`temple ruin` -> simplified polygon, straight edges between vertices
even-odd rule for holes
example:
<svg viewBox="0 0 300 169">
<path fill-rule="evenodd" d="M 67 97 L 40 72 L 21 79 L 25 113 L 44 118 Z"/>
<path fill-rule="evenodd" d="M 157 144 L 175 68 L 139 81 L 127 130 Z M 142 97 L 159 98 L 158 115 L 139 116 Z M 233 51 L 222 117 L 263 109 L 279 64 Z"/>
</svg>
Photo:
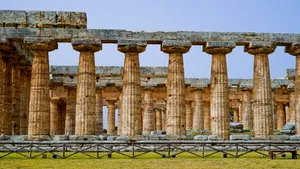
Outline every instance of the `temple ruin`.
<svg viewBox="0 0 300 169">
<path fill-rule="evenodd" d="M 253 130 L 255 139 L 266 139 L 273 134 L 273 130 L 281 129 L 286 122 L 296 122 L 296 133 L 300 135 L 300 108 L 299 104 L 300 78 L 300 34 L 284 33 L 208 32 L 180 31 L 176 32 L 139 32 L 123 30 L 101 29 L 87 29 L 87 18 L 84 12 L 24 11 L 0 10 L 0 108 L 0 134 L 7 135 L 28 135 L 28 140 L 49 140 L 52 135 L 74 135 L 78 136 L 97 135 L 103 133 L 103 121 L 107 121 L 107 131 L 109 135 L 131 136 L 142 135 L 149 135 L 152 131 L 165 130 L 167 135 L 186 135 L 186 130 L 211 130 L 211 134 L 222 140 L 227 140 L 230 136 L 230 112 L 233 112 L 233 121 L 243 123 L 245 129 Z M 183 58 L 193 45 L 203 45 L 203 52 L 212 55 L 211 75 L 210 79 L 185 78 Z M 237 46 L 244 46 L 245 54 L 253 55 L 254 59 L 253 79 L 228 79 L 226 56 Z M 270 79 L 270 70 L 268 56 L 276 50 L 276 46 L 284 46 L 286 53 L 296 57 L 296 70 L 288 70 L 286 79 Z M 58 49 L 58 43 L 72 43 L 74 50 L 78 51 L 80 63 L 76 66 L 50 66 L 48 52 Z M 124 67 L 103 67 L 95 65 L 94 53 L 102 50 L 102 44 L 113 43 L 118 45 L 117 50 L 125 54 Z M 146 51 L 147 45 L 161 45 L 161 51 L 169 55 L 169 62 L 168 67 L 140 67 L 139 60 L 139 54 Z M 108 119 L 103 119 L 103 106 L 108 106 Z M 119 110 L 116 118 L 115 109 Z"/>
</svg>

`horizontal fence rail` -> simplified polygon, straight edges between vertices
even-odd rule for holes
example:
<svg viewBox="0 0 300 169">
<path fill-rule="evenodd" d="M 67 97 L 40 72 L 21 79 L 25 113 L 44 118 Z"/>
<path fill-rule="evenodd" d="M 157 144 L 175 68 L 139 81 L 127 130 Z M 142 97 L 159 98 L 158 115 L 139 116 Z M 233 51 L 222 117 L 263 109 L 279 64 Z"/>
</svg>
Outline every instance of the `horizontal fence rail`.
<svg viewBox="0 0 300 169">
<path fill-rule="evenodd" d="M 183 153 L 188 153 L 197 157 L 203 158 L 211 156 L 218 153 L 221 153 L 232 157 L 237 158 L 241 157 L 252 152 L 257 154 L 261 157 L 268 157 L 268 152 L 271 150 L 292 151 L 293 150 L 297 151 L 300 147 L 300 141 L 139 141 L 135 142 L 111 141 L 45 141 L 41 142 L 29 141 L 16 142 L 10 141 L 0 141 L 0 158 L 3 158 L 13 154 L 17 154 L 25 158 L 32 159 L 39 157 L 43 157 L 44 154 L 49 153 L 56 158 L 67 159 L 77 154 L 81 154 L 91 158 L 99 159 L 103 157 L 110 157 L 114 154 L 118 154 L 125 157 L 132 158 L 136 158 L 149 153 L 153 153 L 159 155 L 159 156 L 168 158 L 178 156 Z"/>
</svg>

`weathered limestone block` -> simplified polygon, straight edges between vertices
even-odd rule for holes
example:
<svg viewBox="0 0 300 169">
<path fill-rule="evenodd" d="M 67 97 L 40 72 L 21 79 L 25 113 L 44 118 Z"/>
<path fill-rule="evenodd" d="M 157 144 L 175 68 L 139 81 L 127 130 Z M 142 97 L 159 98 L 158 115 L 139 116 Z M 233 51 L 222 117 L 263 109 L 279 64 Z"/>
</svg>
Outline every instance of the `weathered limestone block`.
<svg viewBox="0 0 300 169">
<path fill-rule="evenodd" d="M 123 78 L 123 86 L 122 93 L 123 91 L 122 110 L 122 135 L 128 136 L 135 135 L 142 135 L 142 123 L 141 100 L 141 90 L 140 73 L 139 54 L 145 51 L 147 45 L 146 41 L 126 40 L 119 40 L 118 43 L 118 51 L 125 53 L 124 69 Z"/>
<path fill-rule="evenodd" d="M 95 62 L 94 53 L 102 49 L 101 39 L 73 39 L 72 42 L 73 49 L 80 52 L 79 60 L 78 75 L 77 89 L 76 102 L 76 115 L 75 135 L 94 135 L 95 133 L 96 111 L 95 106 L 96 108 L 96 92 L 95 69 Z"/>
<path fill-rule="evenodd" d="M 70 12 L 61 11 L 57 12 L 57 27 L 68 28 L 86 28 L 87 22 L 87 20 L 86 13 L 82 12 Z"/>
<path fill-rule="evenodd" d="M 250 140 L 250 135 L 230 135 L 230 140 Z"/>
<path fill-rule="evenodd" d="M 26 15 L 27 15 L 27 25 L 28 27 L 41 28 L 53 28 L 56 23 L 56 12 L 54 11 L 28 11 Z"/>
<path fill-rule="evenodd" d="M 0 10 L 0 24 L 6 27 L 25 27 L 26 25 L 26 11 L 8 10 Z"/>
<path fill-rule="evenodd" d="M 153 97 L 152 90 L 150 89 L 145 89 L 144 104 L 143 124 L 143 135 L 150 135 L 150 132 L 154 130 L 153 111 L 154 113 L 153 104 Z"/>
<path fill-rule="evenodd" d="M 216 141 L 220 140 L 224 140 L 224 137 L 220 135 L 209 135 L 208 138 L 208 140 Z"/>
<path fill-rule="evenodd" d="M 60 98 L 58 97 L 52 97 L 50 101 L 51 101 L 50 108 L 50 135 L 58 135 L 59 133 L 59 113 L 58 102 Z"/>
<path fill-rule="evenodd" d="M 30 137 L 33 139 L 38 139 L 39 134 L 41 137 L 41 139 L 45 139 L 46 136 L 42 135 L 50 135 L 50 104 L 49 87 L 50 83 L 49 74 L 49 59 L 48 52 L 57 49 L 57 43 L 51 38 L 34 38 L 29 37 L 24 39 L 24 43 L 27 45 L 28 49 L 32 50 L 34 54 L 31 77 L 30 95 L 29 118 L 28 135 L 36 137 Z"/>
<path fill-rule="evenodd" d="M 211 97 L 210 101 L 211 105 L 211 129 L 213 135 L 221 136 L 225 139 L 229 139 L 230 129 L 229 125 L 230 121 L 229 108 L 229 99 L 228 78 L 227 71 L 226 54 L 230 53 L 235 46 L 235 42 L 207 42 L 203 49 L 207 53 L 212 55 L 211 78 Z"/>
<path fill-rule="evenodd" d="M 13 105 L 12 118 L 12 122 L 14 126 L 13 127 L 12 135 L 19 135 L 20 133 L 20 113 L 21 109 L 20 105 L 21 101 L 21 97 L 20 92 L 21 94 L 20 87 L 21 89 L 20 74 L 20 67 L 15 63 L 12 67 L 12 92 L 13 100 L 12 100 Z M 15 62 L 15 60 L 13 61 Z"/>
<path fill-rule="evenodd" d="M 208 136 L 206 135 L 195 135 L 194 138 L 194 140 L 199 140 L 204 141 L 208 140 Z"/>
<path fill-rule="evenodd" d="M 102 96 L 102 89 L 98 88 L 96 90 L 96 120 L 95 124 L 96 124 L 95 130 L 96 135 L 98 135 L 103 132 L 103 106 L 102 99 L 103 101 Z"/>
<path fill-rule="evenodd" d="M 192 102 L 191 100 L 187 100 L 185 101 L 186 113 L 186 130 L 192 130 L 193 124 L 193 117 L 192 106 Z"/>
<path fill-rule="evenodd" d="M 204 101 L 203 104 L 204 120 L 204 129 L 206 130 L 210 130 L 211 128 L 211 123 L 210 108 L 210 102 Z"/>
<path fill-rule="evenodd" d="M 115 104 L 116 100 L 106 100 L 108 104 L 107 106 L 108 108 L 108 112 L 107 121 L 108 123 L 107 128 L 107 132 L 109 135 L 113 135 L 117 134 L 115 132 Z"/>
<path fill-rule="evenodd" d="M 62 141 L 69 140 L 69 135 L 53 135 L 52 138 L 53 141 Z"/>
<path fill-rule="evenodd" d="M 156 130 L 162 130 L 162 111 L 159 109 L 157 109 L 156 124 Z"/>
<path fill-rule="evenodd" d="M 10 139 L 12 141 L 16 142 L 27 141 L 28 139 L 28 135 L 13 135 L 15 136 L 11 136 Z"/>
<path fill-rule="evenodd" d="M 241 111 L 243 112 L 243 116 L 242 120 L 243 120 L 242 122 L 244 127 L 242 128 L 245 129 L 252 130 L 253 128 L 253 118 L 252 111 L 251 98 L 252 94 L 251 96 L 251 91 L 249 90 L 245 90 L 243 91 L 242 104 L 242 109 Z"/>
<path fill-rule="evenodd" d="M 290 140 L 300 140 L 300 135 L 292 135 L 294 136 L 290 136 Z"/>
<path fill-rule="evenodd" d="M 276 129 L 279 130 L 281 130 L 286 123 L 285 114 L 284 107 L 284 103 L 280 102 L 277 102 L 276 111 L 277 127 Z"/>
<path fill-rule="evenodd" d="M 296 62 L 295 79 L 294 83 L 295 85 L 295 115 L 296 133 L 299 134 L 300 134 L 300 43 L 294 43 L 285 48 L 285 52 L 290 54 L 296 57 Z M 291 118 L 290 122 L 291 121 L 293 120 L 292 115 L 293 117 L 293 110 L 292 112 Z"/>
<path fill-rule="evenodd" d="M 115 141 L 118 136 L 107 136 L 107 141 Z"/>
<path fill-rule="evenodd" d="M 114 140 L 119 141 L 125 141 L 125 142 L 129 141 L 129 138 L 126 136 L 120 136 L 118 137 Z"/>
<path fill-rule="evenodd" d="M 74 135 L 75 133 L 75 122 L 76 104 L 76 88 L 70 87 L 66 87 L 68 91 L 66 102 L 66 110 L 65 127 L 65 134 L 68 135 Z"/>
<path fill-rule="evenodd" d="M 107 140 L 108 135 L 99 135 L 99 140 Z"/>
<path fill-rule="evenodd" d="M 167 122 L 166 126 L 167 134 L 172 135 L 185 134 L 186 132 L 185 95 L 184 71 L 183 58 L 183 54 L 188 52 L 191 46 L 191 42 L 187 41 L 166 40 L 162 43 L 161 47 L 161 51 L 165 53 L 169 54 L 168 72 L 167 89 L 167 106 L 166 108 Z"/>
<path fill-rule="evenodd" d="M 254 129 L 255 137 L 265 138 L 269 135 L 272 135 L 273 122 L 272 105 L 272 97 L 270 79 L 270 72 L 268 54 L 273 53 L 276 47 L 273 43 L 259 42 L 251 42 L 245 47 L 245 51 L 250 54 L 254 55 L 254 66 L 253 89 L 253 107 L 254 125 L 253 123 Z"/>
<path fill-rule="evenodd" d="M 290 136 L 288 135 L 270 135 L 269 138 L 271 140 L 290 140 Z"/>
<path fill-rule="evenodd" d="M 204 115 L 202 97 L 202 91 L 200 90 L 195 90 L 194 93 L 194 104 L 193 121 L 193 125 L 192 129 L 195 130 L 203 130 L 204 128 Z"/>
</svg>

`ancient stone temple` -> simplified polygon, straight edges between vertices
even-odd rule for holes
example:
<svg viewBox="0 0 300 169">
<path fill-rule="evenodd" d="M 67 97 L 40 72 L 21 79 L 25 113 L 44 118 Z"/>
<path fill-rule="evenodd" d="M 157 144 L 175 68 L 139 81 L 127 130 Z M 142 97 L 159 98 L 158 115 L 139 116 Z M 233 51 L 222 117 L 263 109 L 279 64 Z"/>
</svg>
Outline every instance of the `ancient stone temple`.
<svg viewBox="0 0 300 169">
<path fill-rule="evenodd" d="M 174 32 L 136 32 L 124 30 L 98 29 L 87 29 L 87 18 L 84 12 L 26 11 L 20 11 L 0 10 L 0 133 L 6 135 L 28 135 L 28 140 L 48 140 L 55 135 L 95 136 L 103 133 L 103 123 L 107 123 L 107 134 L 112 135 L 130 136 L 139 135 L 149 135 L 154 131 L 166 131 L 167 135 L 183 136 L 192 131 L 210 130 L 210 134 L 222 140 L 230 138 L 230 121 L 242 123 L 244 128 L 252 131 L 257 139 L 268 139 L 274 130 L 280 130 L 287 122 L 296 122 L 296 133 L 300 135 L 300 108 L 299 104 L 300 80 L 300 34 L 260 33 L 190 32 L 186 31 Z M 210 79 L 202 78 L 185 78 L 183 57 L 195 45 L 203 45 L 203 52 L 210 54 L 212 58 L 211 73 Z M 254 57 L 253 79 L 228 79 L 226 58 L 236 47 L 244 47 L 245 55 L 250 54 Z M 285 46 L 285 52 L 296 57 L 296 70 L 288 70 L 286 79 L 270 79 L 269 56 L 275 51 L 277 46 Z M 58 43 L 72 43 L 73 49 L 77 51 L 79 56 L 78 66 L 49 66 L 49 52 L 58 49 Z M 117 51 L 124 53 L 124 67 L 104 67 L 96 65 L 94 55 L 107 43 L 118 44 Z M 140 67 L 139 54 L 147 51 L 147 45 L 160 45 L 162 52 L 168 54 L 169 63 L 164 67 Z M 103 106 L 108 106 L 107 119 L 103 118 Z"/>
</svg>

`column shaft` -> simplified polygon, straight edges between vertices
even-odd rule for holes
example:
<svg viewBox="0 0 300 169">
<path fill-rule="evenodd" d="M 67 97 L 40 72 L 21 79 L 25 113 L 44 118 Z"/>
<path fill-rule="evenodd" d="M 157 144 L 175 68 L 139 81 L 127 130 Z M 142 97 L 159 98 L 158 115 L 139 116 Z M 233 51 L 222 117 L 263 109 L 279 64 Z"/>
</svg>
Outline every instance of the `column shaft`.
<svg viewBox="0 0 300 169">
<path fill-rule="evenodd" d="M 204 118 L 204 129 L 206 130 L 210 130 L 211 128 L 211 122 L 210 107 L 210 102 L 203 102 L 203 106 Z"/>
<path fill-rule="evenodd" d="M 13 129 L 14 129 L 13 133 L 16 135 L 19 135 L 20 133 L 20 113 L 21 109 L 20 105 L 21 101 L 21 94 L 20 87 L 21 89 L 20 74 L 20 69 L 18 65 L 14 64 L 13 63 L 12 72 L 12 87 L 13 105 L 12 123 L 14 125 Z"/>
<path fill-rule="evenodd" d="M 197 89 L 194 93 L 194 105 L 193 122 L 193 128 L 191 129 L 196 130 L 203 130 L 204 128 L 204 113 L 203 108 L 202 95 L 202 91 L 198 90 Z"/>
<path fill-rule="evenodd" d="M 191 106 L 192 102 L 193 101 L 187 101 L 185 102 L 186 112 L 186 130 L 192 130 L 193 124 L 193 119 L 192 104 Z"/>
<path fill-rule="evenodd" d="M 115 135 L 115 101 L 113 100 L 107 100 L 108 106 L 108 117 L 107 115 L 108 120 L 107 118 L 108 124 L 107 133 L 111 135 Z"/>
<path fill-rule="evenodd" d="M 150 135 L 150 132 L 154 130 L 154 114 L 155 112 L 153 108 L 153 95 L 151 90 L 147 90 L 146 88 L 145 92 L 144 101 L 144 107 L 143 124 L 143 135 Z"/>
<path fill-rule="evenodd" d="M 68 135 L 74 135 L 75 133 L 75 123 L 76 105 L 76 89 L 74 88 L 68 88 L 68 91 L 66 103 L 66 111 L 65 128 L 65 134 Z"/>
<path fill-rule="evenodd" d="M 27 135 L 28 127 L 28 113 L 29 95 L 28 88 L 30 88 L 30 84 L 27 82 L 31 80 L 30 79 L 28 76 L 27 70 L 25 69 L 24 68 L 21 72 L 21 90 L 21 94 L 20 119 L 20 135 Z"/>
<path fill-rule="evenodd" d="M 98 135 L 103 132 L 103 110 L 102 95 L 102 91 L 101 89 L 97 89 L 96 98 L 96 128 L 95 126 L 96 131 L 96 135 Z"/>
<path fill-rule="evenodd" d="M 280 102 L 277 102 L 276 111 L 277 126 L 277 130 L 281 130 L 285 124 L 286 123 L 285 114 L 284 108 L 284 104 Z"/>
<path fill-rule="evenodd" d="M 162 111 L 159 109 L 157 109 L 156 124 L 156 130 L 162 130 Z"/>
<path fill-rule="evenodd" d="M 59 109 L 58 104 L 59 98 L 51 98 L 50 111 L 50 135 L 58 135 L 59 133 Z"/>
<path fill-rule="evenodd" d="M 123 101 L 122 96 L 123 98 L 122 92 L 119 97 L 118 113 L 118 126 L 117 135 L 122 135 L 122 131 L 123 130 L 122 127 L 123 129 L 122 121 L 123 123 L 122 116 L 122 99 Z"/>
<path fill-rule="evenodd" d="M 13 110 L 12 99 L 12 65 L 10 62 L 9 58 L 5 58 L 3 67 L 4 75 L 4 83 L 3 90 L 4 94 L 3 98 L 4 103 L 3 108 L 3 120 L 2 125 L 3 125 L 1 134 L 11 135 L 13 130 L 14 130 L 14 126 L 12 124 L 12 116 Z"/>
<path fill-rule="evenodd" d="M 244 126 L 244 129 L 252 130 L 253 128 L 253 120 L 252 111 L 251 107 L 252 109 L 251 100 L 251 91 L 243 91 L 242 104 L 242 110 L 241 110 L 243 113 L 243 119 L 242 117 L 243 121 L 242 122 Z"/>
<path fill-rule="evenodd" d="M 238 108 L 234 108 L 233 110 L 234 114 L 234 122 L 239 122 L 239 109 Z"/>
<path fill-rule="evenodd" d="M 296 122 L 296 102 L 297 104 L 295 96 L 295 92 L 291 92 L 293 93 L 290 93 L 289 99 L 290 105 L 290 120 L 288 121 L 292 122 Z M 300 60 L 299 63 L 300 64 Z M 300 67 L 300 65 L 298 66 Z M 300 112 L 300 109 L 299 110 Z"/>
</svg>

